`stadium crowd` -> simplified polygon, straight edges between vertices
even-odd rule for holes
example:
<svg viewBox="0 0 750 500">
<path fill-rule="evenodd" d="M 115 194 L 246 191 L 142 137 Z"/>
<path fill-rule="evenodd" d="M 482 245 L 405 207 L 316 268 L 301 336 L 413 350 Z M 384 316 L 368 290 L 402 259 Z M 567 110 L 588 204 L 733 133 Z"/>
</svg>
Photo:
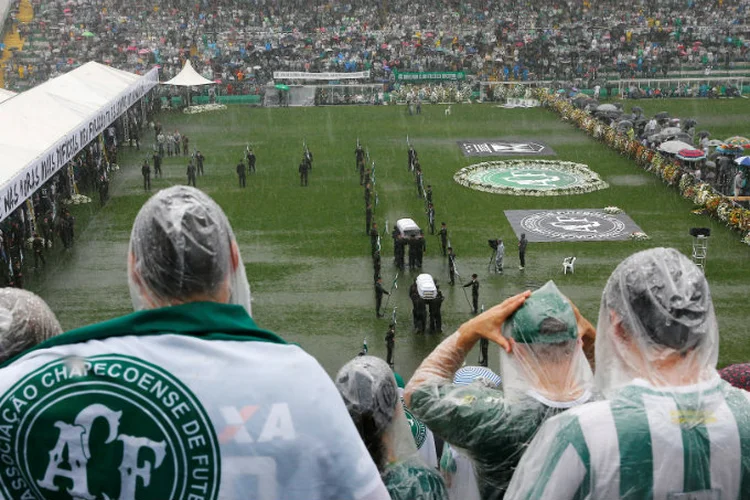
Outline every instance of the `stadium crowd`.
<svg viewBox="0 0 750 500">
<path fill-rule="evenodd" d="M 371 70 L 371 82 L 394 83 L 396 72 L 464 71 L 474 80 L 578 80 L 588 88 L 608 78 L 665 76 L 680 70 L 730 70 L 750 59 L 747 28 L 748 0 L 631 2 L 625 9 L 619 1 L 531 1 L 504 0 L 496 2 L 440 0 L 395 1 L 382 4 L 361 1 L 349 2 L 254 2 L 247 4 L 226 0 L 193 2 L 168 0 L 155 5 L 141 0 L 59 0 L 52 2 L 34 1 L 35 18 L 30 23 L 17 23 L 15 12 L 10 20 L 27 42 L 5 64 L 6 87 L 20 90 L 69 70 L 91 59 L 139 74 L 155 63 L 161 67 L 163 81 L 175 75 L 189 57 L 202 75 L 221 84 L 223 93 L 258 93 L 276 71 L 345 72 Z"/>
<path fill-rule="evenodd" d="M 134 313 L 64 333 L 51 310 L 37 296 L 17 289 L 0 289 L 0 346 L 2 407 L 10 390 L 50 403 L 25 409 L 27 402 L 16 397 L 4 409 L 5 420 L 33 415 L 35 427 L 16 451 L 19 460 L 42 456 L 32 466 L 45 473 L 31 498 L 50 498 L 61 486 L 89 498 L 89 486 L 103 480 L 105 492 L 147 490 L 157 474 L 163 484 L 185 484 L 180 473 L 205 480 L 202 487 L 218 489 L 218 463 L 206 457 L 181 469 L 160 468 L 167 453 L 178 453 L 163 427 L 140 424 L 136 429 L 147 437 L 120 435 L 123 454 L 105 452 L 121 424 L 117 388 L 143 397 L 159 389 L 153 377 L 169 377 L 176 390 L 168 420 L 181 424 L 199 452 L 213 447 L 221 463 L 221 498 L 499 499 L 534 498 L 749 498 L 750 460 L 743 445 L 750 439 L 750 400 L 741 366 L 725 371 L 737 388 L 722 380 L 717 371 L 719 332 L 707 279 L 689 258 L 672 249 L 656 248 L 635 253 L 617 266 L 605 286 L 596 328 L 551 281 L 534 292 L 521 292 L 464 323 L 423 361 L 406 386 L 384 360 L 362 354 L 344 365 L 332 381 L 313 357 L 253 322 L 251 292 L 235 235 L 222 209 L 203 192 L 185 185 L 156 192 L 142 207 L 133 224 L 128 255 L 127 277 Z M 500 376 L 486 368 L 464 366 L 467 354 L 483 339 L 500 346 Z M 201 415 L 214 431 L 201 434 L 197 421 L 179 422 L 189 413 Z M 128 405 L 128 418 L 155 419 L 154 412 Z M 89 460 L 97 455 L 97 480 L 85 478 Z M 111 432 L 90 433 L 98 418 Z M 147 451 L 156 460 L 139 462 L 137 453 Z M 84 394 L 95 384 L 101 396 L 92 399 Z M 54 404 L 63 392 L 66 404 Z"/>
</svg>

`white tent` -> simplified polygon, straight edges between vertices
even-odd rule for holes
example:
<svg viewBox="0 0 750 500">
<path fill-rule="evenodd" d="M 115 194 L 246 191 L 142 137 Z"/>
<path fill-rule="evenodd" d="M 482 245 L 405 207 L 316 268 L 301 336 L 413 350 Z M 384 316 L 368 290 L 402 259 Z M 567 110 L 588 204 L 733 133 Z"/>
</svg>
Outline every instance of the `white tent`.
<svg viewBox="0 0 750 500">
<path fill-rule="evenodd" d="M 190 60 L 187 60 L 182 70 L 172 79 L 166 82 L 161 83 L 165 85 L 188 86 L 211 85 L 215 83 L 205 78 L 199 74 L 197 72 L 192 66 Z"/>
<path fill-rule="evenodd" d="M 159 82 L 156 68 L 142 76 L 115 69 L 95 62 L 90 62 L 68 73 L 53 79 L 0 103 L 0 149 L 3 159 L 0 165 L 0 221 L 18 207 L 44 183 L 117 118 Z"/>
<path fill-rule="evenodd" d="M 0 88 L 0 103 L 1 103 L 17 95 L 17 93 L 12 91 Z"/>
</svg>

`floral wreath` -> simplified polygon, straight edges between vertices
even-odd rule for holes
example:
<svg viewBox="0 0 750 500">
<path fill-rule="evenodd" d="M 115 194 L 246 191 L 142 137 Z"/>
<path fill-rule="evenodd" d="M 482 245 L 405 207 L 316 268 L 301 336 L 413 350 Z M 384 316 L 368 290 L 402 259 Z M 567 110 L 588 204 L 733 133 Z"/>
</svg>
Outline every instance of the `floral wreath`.
<svg viewBox="0 0 750 500">
<path fill-rule="evenodd" d="M 468 166 L 461 169 L 454 175 L 454 180 L 461 185 L 480 191 L 506 195 L 529 196 L 556 196 L 582 194 L 608 188 L 608 184 L 601 179 L 597 173 L 589 169 L 587 165 L 573 162 L 546 160 L 512 160 L 508 161 L 489 161 Z M 497 185 L 479 181 L 472 178 L 477 173 L 486 171 L 499 170 L 522 169 L 535 169 L 562 172 L 573 175 L 579 179 L 578 183 L 572 186 L 564 187 L 554 187 L 546 189 L 523 188 Z"/>
</svg>

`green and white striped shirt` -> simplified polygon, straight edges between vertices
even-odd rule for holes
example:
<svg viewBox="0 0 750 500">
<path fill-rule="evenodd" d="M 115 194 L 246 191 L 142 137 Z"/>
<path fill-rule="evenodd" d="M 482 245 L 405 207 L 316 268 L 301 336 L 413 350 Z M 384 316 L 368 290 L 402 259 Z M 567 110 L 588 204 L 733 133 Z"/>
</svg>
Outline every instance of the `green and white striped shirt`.
<svg viewBox="0 0 750 500">
<path fill-rule="evenodd" d="M 522 459 L 506 494 L 506 500 L 523 499 L 585 499 L 722 500 L 750 499 L 750 393 L 732 387 L 717 376 L 715 380 L 691 386 L 656 389 L 643 380 L 636 380 L 619 391 L 614 399 L 579 406 L 547 421 Z"/>
</svg>

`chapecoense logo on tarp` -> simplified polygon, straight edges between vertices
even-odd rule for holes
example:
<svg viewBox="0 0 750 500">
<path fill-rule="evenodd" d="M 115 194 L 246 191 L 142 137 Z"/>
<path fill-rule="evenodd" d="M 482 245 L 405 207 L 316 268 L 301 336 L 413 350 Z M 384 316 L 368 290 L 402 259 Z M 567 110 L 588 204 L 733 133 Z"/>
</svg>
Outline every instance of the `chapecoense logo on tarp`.
<svg viewBox="0 0 750 500">
<path fill-rule="evenodd" d="M 104 500 L 212 500 L 217 499 L 220 479 L 220 454 L 213 426 L 200 402 L 184 385 L 167 371 L 133 357 L 117 355 L 102 355 L 88 358 L 69 358 L 49 363 L 31 373 L 12 387 L 0 400 L 0 489 L 5 499 Z"/>
</svg>

